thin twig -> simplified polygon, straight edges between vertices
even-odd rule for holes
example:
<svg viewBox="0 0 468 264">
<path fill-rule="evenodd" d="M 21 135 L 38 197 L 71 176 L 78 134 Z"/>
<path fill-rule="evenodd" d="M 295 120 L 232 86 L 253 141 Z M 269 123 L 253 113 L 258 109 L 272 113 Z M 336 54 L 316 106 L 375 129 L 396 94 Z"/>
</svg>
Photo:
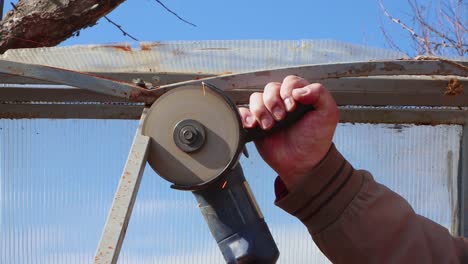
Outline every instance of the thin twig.
<svg viewBox="0 0 468 264">
<path fill-rule="evenodd" d="M 106 16 L 103 17 L 110 23 L 116 27 L 122 32 L 124 36 L 127 36 L 136 41 L 140 41 L 138 39 L 134 37 L 130 34 L 124 30 L 123 30 L 121 25 L 119 25 L 110 19 Z"/>
<path fill-rule="evenodd" d="M 411 36 L 415 38 L 420 42 L 424 43 L 426 40 L 420 36 L 411 28 L 404 23 L 399 19 L 397 19 L 390 15 L 387 10 L 384 6 L 382 2 L 382 0 L 379 0 L 379 3 L 381 8 L 385 15 L 386 16 L 392 21 L 397 24 L 405 30 L 409 32 L 411 35 Z"/>
<path fill-rule="evenodd" d="M 12 2 L 10 2 L 10 3 L 12 7 L 15 11 L 18 11 L 18 9 L 16 5 Z"/>
<path fill-rule="evenodd" d="M 468 52 L 468 50 L 463 48 L 467 46 L 466 44 L 455 41 L 446 35 L 435 29 L 426 22 L 422 16 L 421 11 L 417 3 L 410 0 L 407 1 L 411 6 L 412 10 L 414 14 L 413 18 L 415 23 L 418 23 L 421 33 L 417 33 L 414 29 L 395 17 L 391 16 L 387 10 L 384 6 L 382 0 L 378 0 L 381 8 L 385 16 L 386 16 L 393 22 L 409 33 L 415 44 L 417 44 L 416 51 L 417 49 L 419 54 L 424 52 L 430 55 L 434 52 L 438 52 L 439 48 L 442 47 L 446 48 L 447 47 L 453 48 L 458 53 L 462 56 Z M 436 39 L 442 41 L 431 41 L 432 34 L 436 35 Z"/>
<path fill-rule="evenodd" d="M 444 9 L 442 4 L 440 8 L 443 16 L 447 22 L 452 27 L 449 27 L 448 34 L 452 33 L 457 43 L 457 47 L 458 55 L 462 56 L 466 53 L 468 53 L 468 49 L 463 48 L 468 46 L 464 45 L 465 41 L 465 35 L 468 31 L 464 26 L 460 20 L 462 16 L 460 13 L 461 12 L 460 3 L 456 4 L 452 1 L 448 1 L 451 2 L 446 4 L 446 8 Z M 446 11 L 446 10 L 451 13 L 450 17 Z"/>
<path fill-rule="evenodd" d="M 181 17 L 176 13 L 163 4 L 160 0 L 155 0 L 158 4 L 162 6 L 165 10 L 171 13 L 175 16 L 180 20 L 194 27 L 198 27 L 196 25 L 186 20 Z"/>
<path fill-rule="evenodd" d="M 425 20 L 422 16 L 421 13 L 419 6 L 414 6 L 414 7 L 416 18 L 420 24 L 424 26 L 424 28 L 425 28 L 434 33 L 442 38 L 447 40 L 451 43 L 453 47 L 458 47 L 460 44 L 456 41 L 445 34 L 439 31 L 433 27 L 428 23 Z M 409 2 L 412 6 L 413 4 L 410 0 Z M 468 46 L 468 45 L 463 45 L 462 43 L 462 46 Z"/>
<path fill-rule="evenodd" d="M 381 26 L 379 27 L 387 43 L 388 45 L 389 43 L 390 48 L 397 50 L 400 52 L 404 53 L 394 42 L 387 33 L 384 28 L 383 25 L 379 25 Z M 407 54 L 406 54 L 406 55 L 410 56 Z"/>
</svg>

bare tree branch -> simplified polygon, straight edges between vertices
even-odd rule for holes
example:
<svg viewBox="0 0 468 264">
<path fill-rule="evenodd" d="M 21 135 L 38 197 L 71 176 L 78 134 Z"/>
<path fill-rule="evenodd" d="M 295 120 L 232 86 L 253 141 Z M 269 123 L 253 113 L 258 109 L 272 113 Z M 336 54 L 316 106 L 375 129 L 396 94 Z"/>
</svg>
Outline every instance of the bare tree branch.
<svg viewBox="0 0 468 264">
<path fill-rule="evenodd" d="M 11 48 L 29 48 L 54 46 L 58 44 L 71 36 L 80 29 L 95 25 L 96 21 L 113 10 L 125 0 L 68 0 L 54 1 L 20 0 L 16 6 L 18 10 L 13 10 L 9 11 L 0 23 L 0 54 Z"/>
<path fill-rule="evenodd" d="M 110 19 L 106 16 L 103 16 L 103 18 L 107 20 L 107 21 L 113 25 L 119 30 L 122 32 L 124 36 L 127 36 L 136 41 L 140 41 L 137 39 L 133 36 L 124 30 L 123 30 L 122 26 L 116 23 Z"/>
<path fill-rule="evenodd" d="M 166 10 L 171 13 L 175 16 L 180 20 L 194 27 L 196 27 L 196 25 L 186 20 L 181 17 L 176 13 L 163 4 L 160 0 L 154 0 Z"/>
<path fill-rule="evenodd" d="M 427 20 L 422 17 L 420 8 L 419 8 L 416 3 L 414 6 L 416 19 L 417 19 L 420 24 L 423 25 L 423 28 L 429 30 L 444 39 L 448 40 L 452 45 L 452 46 L 457 47 L 461 44 L 458 42 L 448 36 L 448 35 L 441 32 L 436 29 L 426 22 L 426 21 Z M 407 1 L 412 5 L 415 3 L 410 3 L 413 1 Z M 468 45 L 464 45 L 464 46 L 468 46 Z"/>
<path fill-rule="evenodd" d="M 18 11 L 18 9 L 16 5 L 12 2 L 10 2 L 10 4 L 14 10 Z"/>
<path fill-rule="evenodd" d="M 382 13 L 394 23 L 398 25 L 405 31 L 409 33 L 413 42 L 415 49 L 419 55 L 424 54 L 433 55 L 437 54 L 442 55 L 458 54 L 459 56 L 463 56 L 468 53 L 468 46 L 465 35 L 465 27 L 461 21 L 463 17 L 461 8 L 462 0 L 456 0 L 456 3 L 450 0 L 439 1 L 439 6 L 434 7 L 431 0 L 429 3 L 418 0 L 407 0 L 410 7 L 410 15 L 413 25 L 409 25 L 401 20 L 391 15 L 385 7 L 382 0 L 378 0 Z M 397 46 L 393 39 L 389 39 L 390 35 L 381 28 L 383 34 L 387 42 L 393 47 Z"/>
<path fill-rule="evenodd" d="M 397 19 L 390 15 L 387 10 L 384 6 L 382 2 L 382 0 L 379 0 L 379 3 L 381 8 L 385 15 L 386 16 L 392 21 L 397 24 L 401 26 L 404 30 L 408 31 L 411 35 L 412 36 L 418 40 L 418 41 L 423 42 L 425 41 L 424 38 L 423 38 L 416 33 L 413 29 L 408 26 L 399 19 Z"/>
<path fill-rule="evenodd" d="M 403 53 L 404 53 L 409 56 L 409 55 L 402 51 L 400 47 L 397 45 L 395 43 L 392 39 L 387 33 L 383 25 L 382 21 L 380 21 L 380 25 L 379 27 L 387 43 L 389 44 L 390 48 L 394 49 Z"/>
</svg>

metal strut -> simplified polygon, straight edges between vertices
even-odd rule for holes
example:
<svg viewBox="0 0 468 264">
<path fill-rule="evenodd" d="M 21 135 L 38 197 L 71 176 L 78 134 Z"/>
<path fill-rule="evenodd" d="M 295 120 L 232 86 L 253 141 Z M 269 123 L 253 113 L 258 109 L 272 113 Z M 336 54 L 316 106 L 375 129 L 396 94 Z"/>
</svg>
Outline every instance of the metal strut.
<svg viewBox="0 0 468 264">
<path fill-rule="evenodd" d="M 121 249 L 133 208 L 137 195 L 141 180 L 147 160 L 148 148 L 150 141 L 149 137 L 142 135 L 141 128 L 147 114 L 148 108 L 144 108 L 131 148 L 128 158 L 126 163 L 108 215 L 100 241 L 96 253 L 94 260 L 94 264 L 107 263 L 116 263 Z"/>
</svg>

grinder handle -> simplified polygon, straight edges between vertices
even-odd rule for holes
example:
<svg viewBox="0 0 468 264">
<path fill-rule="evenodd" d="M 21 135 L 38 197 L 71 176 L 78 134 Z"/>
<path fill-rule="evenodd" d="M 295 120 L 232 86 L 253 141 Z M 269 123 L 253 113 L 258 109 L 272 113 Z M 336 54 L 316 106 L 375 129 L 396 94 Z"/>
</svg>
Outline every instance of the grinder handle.
<svg viewBox="0 0 468 264">
<path fill-rule="evenodd" d="M 283 120 L 277 121 L 272 128 L 268 130 L 264 130 L 258 125 L 253 128 L 245 129 L 245 142 L 254 141 L 270 135 L 282 129 L 284 129 L 290 126 L 299 120 L 308 112 L 314 109 L 313 105 L 307 105 L 301 104 L 296 102 L 296 109 L 292 112 L 288 112 L 286 116 Z"/>
<path fill-rule="evenodd" d="M 193 191 L 205 220 L 225 259 L 227 264 L 275 264 L 279 255 L 278 249 L 252 193 L 249 186 L 246 181 L 239 163 L 234 168 L 226 172 L 225 181 L 212 184 L 205 189 Z"/>
</svg>

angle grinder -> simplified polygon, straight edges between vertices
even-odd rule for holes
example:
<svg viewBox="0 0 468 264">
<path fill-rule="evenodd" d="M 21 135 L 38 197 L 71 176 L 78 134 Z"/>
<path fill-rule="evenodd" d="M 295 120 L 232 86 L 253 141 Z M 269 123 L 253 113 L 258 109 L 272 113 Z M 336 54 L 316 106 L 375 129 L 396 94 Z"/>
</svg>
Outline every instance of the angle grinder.
<svg viewBox="0 0 468 264">
<path fill-rule="evenodd" d="M 236 105 L 222 91 L 210 84 L 202 83 L 202 85 L 190 85 L 171 89 L 160 97 L 151 107 L 143 124 L 142 134 L 151 138 L 149 149 L 148 163 L 159 176 L 174 184 L 170 187 L 175 189 L 192 191 L 198 201 L 200 209 L 227 263 L 275 263 L 279 256 L 279 252 L 258 205 L 243 173 L 239 160 L 247 142 L 258 139 L 285 127 L 297 120 L 308 111 L 312 109 L 312 106 L 298 105 L 295 111 L 288 114 L 284 120 L 277 123 L 272 129 L 265 131 L 260 128 L 244 129 Z"/>
</svg>

